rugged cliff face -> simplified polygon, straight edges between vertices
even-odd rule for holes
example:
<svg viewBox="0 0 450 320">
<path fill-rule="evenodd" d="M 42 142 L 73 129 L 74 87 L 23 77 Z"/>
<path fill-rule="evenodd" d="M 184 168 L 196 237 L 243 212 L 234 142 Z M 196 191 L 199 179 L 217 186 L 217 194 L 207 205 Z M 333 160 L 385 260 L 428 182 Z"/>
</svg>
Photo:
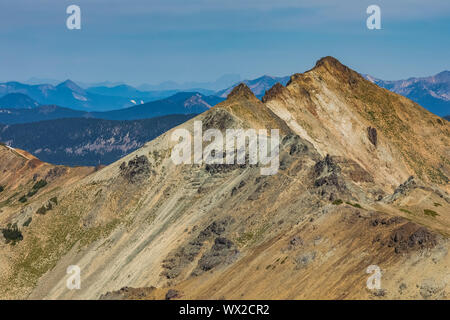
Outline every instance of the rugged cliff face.
<svg viewBox="0 0 450 320">
<path fill-rule="evenodd" d="M 450 125 L 409 100 L 376 86 L 329 56 L 318 61 L 314 68 L 306 73 L 293 75 L 287 86 L 275 85 L 260 102 L 244 84 L 236 87 L 224 102 L 155 139 L 125 158 L 47 196 L 46 202 L 57 196 L 57 204 L 43 214 L 33 213 L 33 221 L 21 230 L 23 238 L 12 243 L 0 242 L 0 251 L 9 257 L 1 261 L 0 296 L 7 298 L 165 298 L 170 290 L 169 298 L 215 299 L 384 298 L 448 298 L 450 257 L 448 253 L 450 228 L 450 204 L 448 180 L 450 173 Z M 174 164 L 170 157 L 176 142 L 171 139 L 174 130 L 183 128 L 193 133 L 194 121 L 202 121 L 204 133 L 207 129 L 278 129 L 280 136 L 279 170 L 275 175 L 261 175 L 261 164 Z M 366 288 L 366 268 L 376 264 L 382 271 L 382 289 L 372 291 Z M 66 269 L 70 264 L 81 267 L 81 290 L 67 290 Z M 33 201 L 13 208 L 7 217 L 0 216 L 2 226 L 14 222 L 21 211 L 40 206 Z"/>
</svg>

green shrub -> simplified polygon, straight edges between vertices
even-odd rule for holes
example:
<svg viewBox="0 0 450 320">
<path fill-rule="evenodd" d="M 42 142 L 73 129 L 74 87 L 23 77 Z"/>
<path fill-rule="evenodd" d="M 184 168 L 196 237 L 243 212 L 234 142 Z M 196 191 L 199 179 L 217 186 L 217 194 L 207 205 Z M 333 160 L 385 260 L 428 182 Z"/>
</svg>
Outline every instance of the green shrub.
<svg viewBox="0 0 450 320">
<path fill-rule="evenodd" d="M 12 224 L 14 225 L 9 224 L 6 226 L 8 227 L 1 230 L 5 239 L 6 239 L 6 243 L 10 243 L 13 245 L 14 245 L 19 241 L 23 240 L 23 236 L 16 223 Z"/>
<path fill-rule="evenodd" d="M 58 204 L 58 200 L 57 197 L 52 197 L 49 201 L 54 203 L 56 206 Z"/>
<path fill-rule="evenodd" d="M 428 209 L 424 209 L 424 214 L 428 216 L 435 217 L 440 215 L 436 212 L 432 210 Z"/>
<path fill-rule="evenodd" d="M 31 197 L 35 195 L 39 190 L 47 185 L 47 182 L 44 180 L 39 180 L 33 185 L 32 189 L 28 192 L 27 197 Z"/>
<path fill-rule="evenodd" d="M 32 190 L 28 192 L 26 196 L 29 197 L 30 197 L 34 196 L 37 192 L 39 190 Z"/>
<path fill-rule="evenodd" d="M 27 200 L 27 198 L 24 194 L 21 198 L 20 197 L 18 201 L 22 203 L 25 203 Z"/>
<path fill-rule="evenodd" d="M 333 201 L 332 204 L 335 205 L 340 205 L 344 202 L 340 199 L 337 199 Z"/>
<path fill-rule="evenodd" d="M 439 203 L 435 202 L 434 205 L 436 207 L 443 206 Z M 0 189 L 0 191 L 1 191 L 1 190 Z"/>
<path fill-rule="evenodd" d="M 412 214 L 412 212 L 406 209 L 401 208 L 400 211 L 410 214 Z"/>
<path fill-rule="evenodd" d="M 0 185 L 0 192 L 3 192 L 4 191 L 4 187 Z"/>
<path fill-rule="evenodd" d="M 38 190 L 46 186 L 47 184 L 48 183 L 44 180 L 40 180 L 34 184 L 32 188 L 32 190 Z"/>
<path fill-rule="evenodd" d="M 358 203 L 356 203 L 346 202 L 346 204 L 353 206 L 353 207 L 362 209 L 362 206 Z"/>
</svg>

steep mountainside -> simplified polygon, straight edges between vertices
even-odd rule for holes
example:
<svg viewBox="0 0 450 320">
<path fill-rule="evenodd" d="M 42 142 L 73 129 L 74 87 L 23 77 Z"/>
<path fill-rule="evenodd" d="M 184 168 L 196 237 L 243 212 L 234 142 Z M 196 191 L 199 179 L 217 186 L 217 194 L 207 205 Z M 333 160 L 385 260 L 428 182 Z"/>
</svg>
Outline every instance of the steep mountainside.
<svg viewBox="0 0 450 320">
<path fill-rule="evenodd" d="M 426 108 L 428 110 L 438 115 L 443 116 L 447 115 L 450 109 L 450 71 L 444 71 L 434 76 L 419 78 L 411 78 L 406 80 L 388 81 L 377 79 L 365 74 L 365 78 L 374 83 L 382 87 L 407 97 Z"/>
<path fill-rule="evenodd" d="M 51 194 L 61 189 L 69 186 L 82 178 L 95 171 L 95 167 L 79 167 L 73 168 L 62 166 L 56 166 L 43 162 L 25 151 L 8 147 L 0 143 L 0 216 L 2 222 L 11 218 L 13 212 L 14 221 L 20 226 L 31 217 L 30 213 L 24 204 L 39 201 Z M 46 184 L 41 182 L 46 180 Z"/>
<path fill-rule="evenodd" d="M 7 144 L 27 151 L 39 157 L 41 160 L 55 164 L 72 165 L 70 166 L 109 164 L 139 148 L 146 142 L 153 139 L 168 130 L 190 119 L 196 115 L 170 115 L 150 119 L 127 121 L 118 121 L 98 119 L 76 118 L 71 118 L 12 125 L 0 125 L 0 140 Z"/>
<path fill-rule="evenodd" d="M 450 198 L 449 194 L 450 158 L 450 124 L 407 99 L 373 84 L 331 57 L 322 58 L 309 72 L 293 75 L 286 86 L 276 85 L 267 92 L 261 102 L 244 83 L 234 88 L 225 101 L 153 140 L 126 157 L 47 197 L 57 196 L 59 203 L 43 214 L 34 213 L 42 206 L 42 201 L 31 202 L 14 209 L 18 217 L 25 210 L 34 220 L 22 230 L 23 239 L 10 243 L 0 241 L 0 255 L 9 257 L 0 261 L 0 296 L 4 298 L 96 299 L 125 298 L 162 299 L 170 289 L 173 297 L 198 299 L 299 299 L 400 298 L 449 299 Z M 202 130 L 235 128 L 279 129 L 280 139 L 279 171 L 273 175 L 261 175 L 262 164 L 173 164 L 171 153 L 176 143 L 171 137 L 175 129 L 185 129 L 192 133 L 194 122 L 202 120 Z M 70 264 L 81 267 L 81 290 L 68 290 L 66 270 Z M 378 265 L 382 272 L 381 289 L 369 290 L 365 284 L 370 275 L 365 272 L 370 265 Z M 0 215 L 0 226 L 15 222 L 16 216 L 10 215 L 6 218 Z"/>
</svg>

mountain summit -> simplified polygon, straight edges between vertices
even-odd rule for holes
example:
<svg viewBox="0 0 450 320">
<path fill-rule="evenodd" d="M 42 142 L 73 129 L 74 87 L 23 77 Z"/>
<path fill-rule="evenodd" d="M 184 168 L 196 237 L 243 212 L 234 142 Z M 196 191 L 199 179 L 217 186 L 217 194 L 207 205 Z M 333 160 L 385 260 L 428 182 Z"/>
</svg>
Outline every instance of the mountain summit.
<svg viewBox="0 0 450 320">
<path fill-rule="evenodd" d="M 64 88 L 69 89 L 69 90 L 79 94 L 84 94 L 86 93 L 84 89 L 83 89 L 74 82 L 71 80 L 69 79 L 57 85 L 57 88 Z"/>
<path fill-rule="evenodd" d="M 450 204 L 449 187 L 450 123 L 432 114 L 408 99 L 377 86 L 331 57 L 318 60 L 315 67 L 304 73 L 294 74 L 286 85 L 278 84 L 268 90 L 262 102 L 243 83 L 232 90 L 228 98 L 194 118 L 163 134 L 122 159 L 64 188 L 53 187 L 51 181 L 25 204 L 16 196 L 7 201 L 11 194 L 34 194 L 32 181 L 0 198 L 8 213 L 0 215 L 0 224 L 10 238 L 11 225 L 17 225 L 22 237 L 0 242 L 0 254 L 8 259 L 0 259 L 0 296 L 4 298 L 91 299 L 115 299 L 119 298 L 162 299 L 170 292 L 183 299 L 366 299 L 448 298 L 447 274 L 449 264 Z M 196 121 L 201 121 L 203 133 L 210 129 L 253 129 L 264 132 L 279 129 L 279 167 L 276 175 L 261 175 L 261 163 L 174 164 L 171 155 L 178 142 L 172 135 L 177 130 L 193 135 Z M 83 272 L 81 290 L 66 290 L 66 270 L 68 265 L 78 265 Z M 367 288 L 368 266 L 378 266 L 382 271 L 382 289 L 372 290 Z M 4 190 L 13 188 L 6 182 Z"/>
<path fill-rule="evenodd" d="M 252 92 L 248 86 L 244 83 L 240 83 L 240 84 L 233 88 L 229 94 L 227 95 L 227 99 L 235 98 L 239 98 L 243 97 L 248 98 L 255 97 L 254 93 Z"/>
</svg>

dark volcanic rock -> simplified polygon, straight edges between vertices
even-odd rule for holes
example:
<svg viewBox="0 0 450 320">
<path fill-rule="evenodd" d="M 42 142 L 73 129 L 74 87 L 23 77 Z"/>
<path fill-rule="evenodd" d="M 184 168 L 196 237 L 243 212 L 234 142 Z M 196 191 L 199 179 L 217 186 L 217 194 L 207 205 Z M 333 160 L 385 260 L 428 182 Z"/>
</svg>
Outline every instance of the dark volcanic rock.
<svg viewBox="0 0 450 320">
<path fill-rule="evenodd" d="M 393 231 L 390 236 L 389 247 L 394 247 L 396 253 L 409 252 L 407 251 L 428 248 L 432 248 L 437 244 L 437 240 L 435 235 L 430 232 L 424 227 L 419 226 L 411 222 L 408 222 Z"/>
<path fill-rule="evenodd" d="M 314 167 L 314 176 L 317 178 L 314 183 L 315 187 L 326 186 L 332 186 L 338 189 L 344 189 L 344 184 L 341 180 L 339 176 L 341 169 L 333 159 L 331 156 L 327 155 L 324 159 L 316 163 Z"/>
<path fill-rule="evenodd" d="M 289 134 L 284 136 L 281 142 L 280 163 L 280 170 L 287 170 L 289 169 L 292 174 L 294 174 L 303 168 L 303 163 L 311 159 L 314 161 L 319 161 L 321 157 L 317 152 L 311 143 L 303 139 L 299 136 L 294 134 Z"/>
<path fill-rule="evenodd" d="M 401 197 L 405 196 L 413 190 L 417 188 L 424 188 L 418 184 L 415 179 L 414 176 L 410 176 L 405 182 L 401 184 L 395 189 L 393 194 L 388 196 L 385 201 L 388 202 L 393 202 Z"/>
<path fill-rule="evenodd" d="M 144 299 L 157 288 L 152 286 L 150 287 L 139 288 L 125 287 L 121 288 L 120 290 L 109 292 L 100 296 L 99 300 L 129 300 Z"/>
<path fill-rule="evenodd" d="M 368 136 L 368 137 L 371 143 L 376 147 L 378 142 L 377 139 L 377 130 L 375 128 L 369 127 L 367 128 Z"/>
<path fill-rule="evenodd" d="M 178 248 L 165 259 L 162 266 L 165 269 L 162 274 L 164 276 L 168 279 L 173 279 L 179 276 L 185 267 L 186 267 L 193 262 L 200 252 L 205 242 L 215 237 L 217 238 L 224 234 L 227 228 L 234 221 L 232 217 L 227 217 L 213 222 L 200 232 L 197 237 L 190 241 L 186 244 Z"/>
<path fill-rule="evenodd" d="M 45 176 L 44 180 L 49 181 L 51 181 L 63 175 L 67 172 L 67 168 L 66 167 L 58 166 L 53 168 L 52 168 L 48 171 L 46 176 Z"/>
<path fill-rule="evenodd" d="M 171 300 L 175 298 L 177 298 L 181 295 L 180 294 L 177 290 L 171 289 L 170 288 L 166 294 L 165 299 L 167 300 Z"/>
<path fill-rule="evenodd" d="M 235 260 L 239 252 L 232 241 L 224 237 L 217 237 L 214 242 L 214 244 L 210 250 L 202 256 L 198 263 L 197 267 L 193 274 L 193 275 L 197 275 L 204 271 L 208 271 L 220 265 L 226 264 L 230 263 Z"/>
<path fill-rule="evenodd" d="M 120 166 L 120 173 L 125 179 L 131 183 L 135 183 L 149 177 L 151 173 L 150 162 L 146 156 L 142 155 L 143 156 L 137 156 L 133 159 L 128 162 L 128 166 L 124 161 Z"/>
</svg>

